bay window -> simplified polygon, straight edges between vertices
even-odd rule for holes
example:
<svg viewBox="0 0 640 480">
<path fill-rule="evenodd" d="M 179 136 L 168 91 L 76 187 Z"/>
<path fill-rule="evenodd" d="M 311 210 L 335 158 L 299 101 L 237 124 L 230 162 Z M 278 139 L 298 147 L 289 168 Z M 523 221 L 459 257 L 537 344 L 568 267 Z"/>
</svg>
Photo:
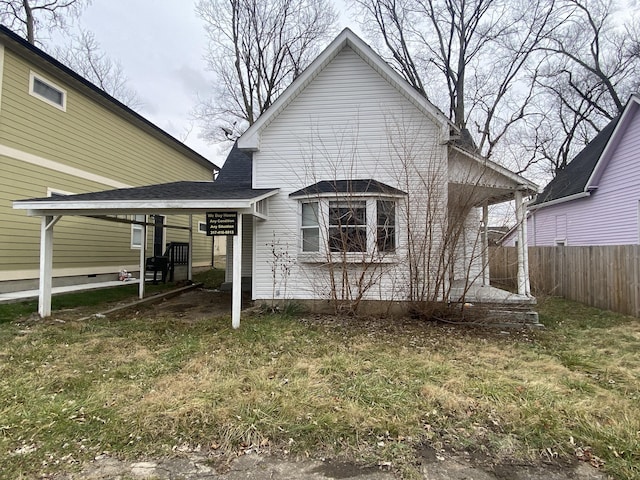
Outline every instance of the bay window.
<svg viewBox="0 0 640 480">
<path fill-rule="evenodd" d="M 395 253 L 397 228 L 396 223 L 396 199 L 354 198 L 345 197 L 331 199 L 321 198 L 316 201 L 306 201 L 301 203 L 301 222 L 300 226 L 301 242 L 301 252 L 306 253 L 371 253 L 388 254 Z"/>
</svg>

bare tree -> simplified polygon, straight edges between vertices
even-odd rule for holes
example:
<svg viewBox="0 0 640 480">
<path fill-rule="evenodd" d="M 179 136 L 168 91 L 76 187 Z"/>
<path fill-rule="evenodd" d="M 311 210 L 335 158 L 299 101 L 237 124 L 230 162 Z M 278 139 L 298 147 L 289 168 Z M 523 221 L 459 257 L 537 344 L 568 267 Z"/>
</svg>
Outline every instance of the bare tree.
<svg viewBox="0 0 640 480">
<path fill-rule="evenodd" d="M 35 44 L 37 40 L 36 35 L 36 30 L 40 25 L 48 29 L 65 27 L 70 17 L 78 16 L 83 9 L 90 4 L 92 0 L 0 0 L 0 22 L 12 29 L 20 32 L 30 43 Z"/>
<path fill-rule="evenodd" d="M 532 82 L 524 72 L 535 69 L 533 55 L 541 42 L 555 26 L 553 0 L 539 0 L 520 5 L 499 0 L 352 0 L 364 18 L 363 24 L 374 35 L 382 35 L 386 46 L 391 53 L 391 62 L 415 88 L 429 96 L 433 102 L 447 108 L 451 120 L 462 129 L 470 128 L 480 151 L 489 157 L 494 148 L 510 127 L 530 114 L 529 109 L 533 95 Z M 442 85 L 446 85 L 446 98 L 441 97 Z M 440 77 L 433 77 L 434 66 Z"/>
<path fill-rule="evenodd" d="M 638 89 L 640 31 L 636 18 L 620 11 L 620 2 L 613 0 L 561 0 L 558 6 L 566 12 L 566 19 L 547 40 L 542 47 L 547 56 L 545 66 L 536 80 L 542 96 L 542 114 L 537 131 L 547 133 L 539 136 L 538 155 L 551 166 L 553 171 L 562 169 L 573 156 L 607 124 L 621 112 L 629 95 Z M 562 131 L 562 135 L 557 134 L 558 130 Z"/>
<path fill-rule="evenodd" d="M 274 101 L 278 96 L 301 72 L 317 54 L 318 50 L 333 34 L 336 14 L 330 0 L 200 0 L 195 9 L 204 22 L 209 41 L 208 66 L 215 73 L 218 86 L 211 99 L 203 100 L 196 113 L 207 127 L 206 137 L 215 141 L 224 140 L 222 127 L 232 131 L 236 122 L 252 124 Z"/>
<path fill-rule="evenodd" d="M 128 84 L 128 80 L 120 63 L 111 59 L 101 49 L 100 45 L 92 32 L 80 29 L 79 34 L 71 36 L 71 42 L 68 46 L 55 48 L 53 54 L 56 58 L 93 83 L 132 109 L 141 108 L 142 104 L 137 94 Z"/>
</svg>

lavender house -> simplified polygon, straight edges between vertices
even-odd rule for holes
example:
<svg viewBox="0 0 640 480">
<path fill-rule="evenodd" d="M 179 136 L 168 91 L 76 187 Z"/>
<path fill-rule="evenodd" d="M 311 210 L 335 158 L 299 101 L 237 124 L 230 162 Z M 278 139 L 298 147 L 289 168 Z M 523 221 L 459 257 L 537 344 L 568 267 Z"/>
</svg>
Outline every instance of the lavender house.
<svg viewBox="0 0 640 480">
<path fill-rule="evenodd" d="M 611 121 L 545 188 L 528 207 L 527 231 L 529 246 L 548 246 L 623 245 L 640 244 L 640 96 L 632 95 L 620 116 Z M 514 246 L 516 235 L 510 232 L 503 241 L 503 245 Z"/>
</svg>

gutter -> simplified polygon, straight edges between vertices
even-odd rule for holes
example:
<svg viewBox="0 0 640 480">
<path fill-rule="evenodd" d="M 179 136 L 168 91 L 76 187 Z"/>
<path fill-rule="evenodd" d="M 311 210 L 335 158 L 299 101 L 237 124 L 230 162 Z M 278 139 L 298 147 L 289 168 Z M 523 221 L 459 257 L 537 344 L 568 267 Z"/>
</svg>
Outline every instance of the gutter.
<svg viewBox="0 0 640 480">
<path fill-rule="evenodd" d="M 588 197 L 591 195 L 591 191 L 584 191 L 569 196 L 556 199 L 536 205 L 528 205 L 529 210 L 537 210 L 537 209 L 555 205 L 582 198 Z"/>
</svg>

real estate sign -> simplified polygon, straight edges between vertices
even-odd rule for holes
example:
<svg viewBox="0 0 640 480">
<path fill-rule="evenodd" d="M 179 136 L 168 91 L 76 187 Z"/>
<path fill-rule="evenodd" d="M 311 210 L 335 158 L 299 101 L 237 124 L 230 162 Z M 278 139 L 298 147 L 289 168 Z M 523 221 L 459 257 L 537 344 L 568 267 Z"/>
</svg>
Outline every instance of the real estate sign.
<svg viewBox="0 0 640 480">
<path fill-rule="evenodd" d="M 207 230 L 207 236 L 220 236 L 237 235 L 238 231 L 237 224 L 238 226 L 238 216 L 237 212 L 207 212 L 206 216 Z"/>
</svg>

